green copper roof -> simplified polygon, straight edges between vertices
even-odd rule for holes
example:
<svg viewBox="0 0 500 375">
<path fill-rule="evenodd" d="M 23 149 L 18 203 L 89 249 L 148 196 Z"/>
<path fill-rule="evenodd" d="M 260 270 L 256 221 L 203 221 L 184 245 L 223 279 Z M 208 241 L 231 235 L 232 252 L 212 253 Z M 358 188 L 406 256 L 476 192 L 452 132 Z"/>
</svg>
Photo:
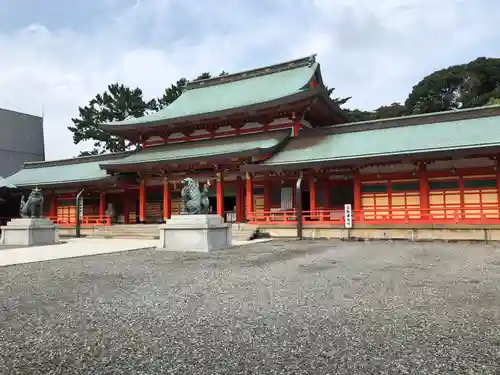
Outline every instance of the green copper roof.
<svg viewBox="0 0 500 375">
<path fill-rule="evenodd" d="M 496 146 L 500 146 L 500 116 L 486 117 L 452 121 L 405 126 L 401 126 L 343 133 L 292 138 L 283 150 L 260 165 L 268 167 L 286 165 L 293 166 L 294 164 L 330 161 L 348 160 L 396 155 L 406 155 L 426 152 L 462 150 Z"/>
<path fill-rule="evenodd" d="M 109 177 L 106 172 L 100 169 L 99 164 L 106 160 L 111 160 L 124 157 L 130 154 L 130 152 L 121 152 L 123 153 L 107 154 L 61 160 L 38 162 L 31 162 L 25 163 L 24 167 L 15 174 L 0 181 L 0 187 L 4 186 L 9 187 L 27 187 L 53 185 L 63 185 L 67 184 L 97 181 Z"/>
<path fill-rule="evenodd" d="M 106 169 L 112 169 L 112 166 L 165 163 L 176 163 L 188 160 L 203 160 L 213 157 L 228 157 L 242 155 L 256 155 L 268 152 L 277 146 L 287 138 L 290 134 L 290 130 L 281 130 L 262 133 L 229 137 L 225 137 L 186 143 L 175 143 L 164 146 L 147 148 L 137 152 L 125 158 L 103 162 L 101 164 L 101 168 Z"/>
<path fill-rule="evenodd" d="M 1 185 L 13 185 L 17 187 L 28 186 L 59 185 L 70 183 L 89 181 L 94 181 L 102 179 L 106 177 L 106 172 L 101 170 L 98 162 L 93 162 L 89 163 L 83 163 L 51 166 L 36 168 L 25 168 L 13 175 L 3 180 Z"/>
<path fill-rule="evenodd" d="M 89 163 L 83 163 L 64 165 L 51 166 L 36 168 L 28 168 L 22 169 L 15 174 L 5 179 L 0 183 L 3 185 L 13 185 L 17 187 L 28 186 L 37 186 L 61 184 L 88 181 L 93 181 L 102 179 L 106 177 L 106 172 L 101 170 L 98 162 L 91 162 Z"/>
<path fill-rule="evenodd" d="M 315 62 L 315 57 L 309 57 L 251 71 L 189 83 L 182 95 L 170 105 L 162 110 L 139 118 L 133 118 L 122 121 L 100 125 L 104 128 L 115 127 L 123 127 L 131 125 L 163 123 L 169 120 L 218 112 L 233 109 L 246 107 L 261 103 L 269 102 L 296 94 L 308 88 L 308 83 L 319 68 L 319 64 Z M 321 77 L 320 72 L 317 77 Z"/>
<path fill-rule="evenodd" d="M 5 183 L 5 179 L 0 176 L 0 188 L 5 187 L 12 187 L 12 185 L 10 185 L 7 183 Z"/>
</svg>

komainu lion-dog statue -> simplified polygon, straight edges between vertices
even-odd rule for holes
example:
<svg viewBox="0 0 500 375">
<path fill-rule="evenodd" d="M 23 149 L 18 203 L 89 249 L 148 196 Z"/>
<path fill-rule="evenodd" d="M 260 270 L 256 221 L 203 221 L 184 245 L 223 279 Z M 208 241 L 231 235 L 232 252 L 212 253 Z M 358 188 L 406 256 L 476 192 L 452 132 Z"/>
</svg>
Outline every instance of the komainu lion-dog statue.
<svg viewBox="0 0 500 375">
<path fill-rule="evenodd" d="M 28 197 L 27 201 L 24 200 L 24 196 L 21 197 L 20 210 L 20 216 L 24 218 L 43 218 L 43 205 L 44 199 L 40 188 L 33 189 Z"/>
</svg>

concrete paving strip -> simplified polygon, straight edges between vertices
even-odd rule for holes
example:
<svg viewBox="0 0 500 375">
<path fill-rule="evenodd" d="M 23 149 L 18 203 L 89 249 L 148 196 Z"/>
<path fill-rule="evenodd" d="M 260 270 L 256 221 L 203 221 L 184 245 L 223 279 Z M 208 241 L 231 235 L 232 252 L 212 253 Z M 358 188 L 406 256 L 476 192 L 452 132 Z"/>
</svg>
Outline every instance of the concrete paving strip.
<svg viewBox="0 0 500 375">
<path fill-rule="evenodd" d="M 77 257 L 103 254 L 126 251 L 157 248 L 158 240 L 142 239 L 113 239 L 91 238 L 71 238 L 62 243 L 54 245 L 3 249 L 0 246 L 0 266 L 4 266 L 18 264 Z M 233 246 L 239 246 L 260 243 L 270 241 L 270 239 L 257 239 L 250 241 L 233 241 Z"/>
<path fill-rule="evenodd" d="M 125 251 L 152 248 L 156 247 L 158 240 L 116 239 L 93 239 L 84 238 L 74 239 L 69 239 L 64 243 L 54 245 L 17 248 L 13 248 L 2 250 L 0 247 L 0 266 L 34 262 L 58 259 L 102 254 Z"/>
</svg>

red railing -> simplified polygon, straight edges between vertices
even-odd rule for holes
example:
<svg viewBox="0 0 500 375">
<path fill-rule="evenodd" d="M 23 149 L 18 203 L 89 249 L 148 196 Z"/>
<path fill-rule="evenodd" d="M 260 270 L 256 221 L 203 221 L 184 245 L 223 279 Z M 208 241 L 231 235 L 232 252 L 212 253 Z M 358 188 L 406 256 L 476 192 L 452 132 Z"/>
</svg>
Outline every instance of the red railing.
<svg viewBox="0 0 500 375">
<path fill-rule="evenodd" d="M 111 225 L 111 219 L 107 216 L 103 217 L 97 216 L 85 216 L 80 218 L 80 222 L 82 227 L 102 226 L 107 226 Z M 55 224 L 59 226 L 76 226 L 76 219 L 74 216 L 66 217 L 60 217 L 62 216 L 56 217 L 46 216 L 46 218 L 51 220 Z M 0 218 L 0 226 L 6 225 L 12 218 Z"/>
<path fill-rule="evenodd" d="M 111 225 L 111 218 L 108 216 L 91 215 L 89 216 L 84 216 L 80 218 L 80 226 L 107 226 Z M 76 216 L 47 216 L 46 218 L 50 219 L 53 223 L 59 226 L 76 226 Z"/>
<path fill-rule="evenodd" d="M 376 224 L 468 224 L 472 225 L 476 224 L 500 224 L 500 208 L 497 203 L 462 207 L 438 206 L 433 206 L 428 209 L 422 209 L 415 207 L 400 208 L 400 207 L 379 206 L 372 209 L 364 209 L 360 211 L 353 211 L 353 223 Z M 295 225 L 297 221 L 297 215 L 294 209 L 286 211 L 252 212 L 249 222 L 255 224 L 284 225 Z M 315 211 L 303 211 L 302 221 L 304 225 L 330 224 L 331 225 L 335 224 L 344 225 L 344 210 L 324 210 L 320 209 Z"/>
<path fill-rule="evenodd" d="M 252 223 L 267 224 L 275 224 L 279 225 L 284 224 L 295 224 L 297 220 L 297 215 L 295 210 L 287 210 L 285 211 L 260 211 L 252 213 L 249 221 Z M 320 222 L 331 223 L 343 223 L 344 217 L 344 211 L 336 210 L 319 210 L 315 211 L 303 211 L 303 216 L 302 218 L 304 223 L 316 223 Z"/>
</svg>

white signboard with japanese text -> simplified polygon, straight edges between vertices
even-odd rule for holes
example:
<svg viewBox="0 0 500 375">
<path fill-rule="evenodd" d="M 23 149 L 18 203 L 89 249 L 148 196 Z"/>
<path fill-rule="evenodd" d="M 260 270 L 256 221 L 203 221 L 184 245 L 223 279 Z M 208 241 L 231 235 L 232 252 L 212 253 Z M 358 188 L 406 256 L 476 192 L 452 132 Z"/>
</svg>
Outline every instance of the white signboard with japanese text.
<svg viewBox="0 0 500 375">
<path fill-rule="evenodd" d="M 352 213 L 352 208 L 351 204 L 345 204 L 344 209 L 344 218 L 345 228 L 352 228 L 352 220 L 353 222 Z"/>
</svg>

